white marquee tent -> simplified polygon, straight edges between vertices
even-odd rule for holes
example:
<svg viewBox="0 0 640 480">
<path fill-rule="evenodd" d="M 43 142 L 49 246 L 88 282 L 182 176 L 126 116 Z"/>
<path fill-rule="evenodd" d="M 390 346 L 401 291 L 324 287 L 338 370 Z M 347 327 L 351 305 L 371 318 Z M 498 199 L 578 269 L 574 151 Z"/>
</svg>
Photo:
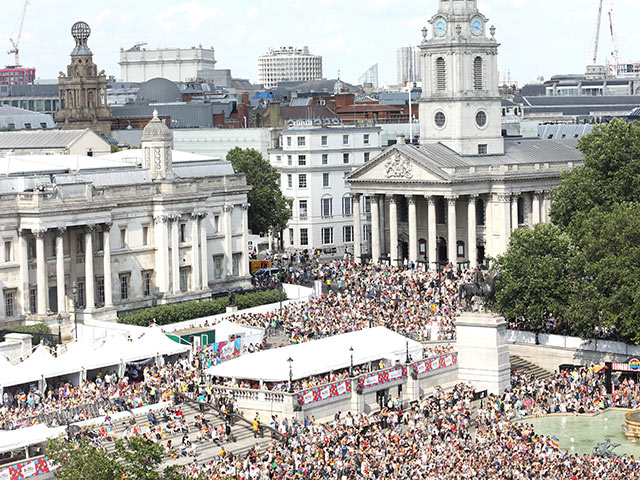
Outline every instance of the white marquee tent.
<svg viewBox="0 0 640 480">
<path fill-rule="evenodd" d="M 290 346 L 262 351 L 240 357 L 207 369 L 207 375 L 229 378 L 248 379 L 272 382 L 283 382 L 289 380 L 289 363 L 287 359 L 292 358 L 291 367 L 294 380 L 349 367 L 352 353 L 354 366 L 381 359 L 385 359 L 405 361 L 407 347 L 412 360 L 422 359 L 423 348 L 420 343 L 402 336 L 383 327 L 376 327 Z"/>
</svg>

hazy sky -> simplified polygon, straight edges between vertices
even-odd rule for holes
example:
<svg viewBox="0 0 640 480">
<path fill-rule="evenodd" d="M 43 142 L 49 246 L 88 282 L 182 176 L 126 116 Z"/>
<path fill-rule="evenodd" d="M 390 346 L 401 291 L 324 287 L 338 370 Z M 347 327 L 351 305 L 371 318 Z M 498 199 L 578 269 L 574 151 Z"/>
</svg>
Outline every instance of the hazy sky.
<svg viewBox="0 0 640 480">
<path fill-rule="evenodd" d="M 39 78 L 55 78 L 60 70 L 64 70 L 74 44 L 69 32 L 72 24 L 78 20 L 85 20 L 93 28 L 89 44 L 94 54 L 94 61 L 110 75 L 121 76 L 118 64 L 120 47 L 128 48 L 137 42 L 148 41 L 148 47 L 166 47 L 215 46 L 219 68 L 230 68 L 234 76 L 257 81 L 257 57 L 270 47 L 308 45 L 313 53 L 324 55 L 324 77 L 334 78 L 340 69 L 343 80 L 354 82 L 372 64 L 379 63 L 380 83 L 393 83 L 396 79 L 396 47 L 416 45 L 422 40 L 420 30 L 437 10 L 439 0 L 314 0 L 310 1 L 272 0 L 145 0 L 100 2 L 93 0 L 30 0 L 20 47 L 22 65 L 36 67 Z M 521 83 L 534 79 L 539 71 L 547 78 L 556 73 L 583 73 L 592 51 L 598 0 L 478 0 L 479 8 L 497 28 L 496 37 L 501 44 L 499 62 L 501 72 L 511 71 L 512 79 Z M 604 0 L 606 14 L 614 2 L 614 17 L 622 61 L 640 60 L 636 47 L 640 42 L 640 0 Z M 4 54 L 9 48 L 9 36 L 16 31 L 24 0 L 0 0 L 2 14 L 0 18 L 0 63 L 13 63 L 12 57 Z M 605 14 L 601 38 L 601 61 L 612 50 L 607 18 Z"/>
</svg>

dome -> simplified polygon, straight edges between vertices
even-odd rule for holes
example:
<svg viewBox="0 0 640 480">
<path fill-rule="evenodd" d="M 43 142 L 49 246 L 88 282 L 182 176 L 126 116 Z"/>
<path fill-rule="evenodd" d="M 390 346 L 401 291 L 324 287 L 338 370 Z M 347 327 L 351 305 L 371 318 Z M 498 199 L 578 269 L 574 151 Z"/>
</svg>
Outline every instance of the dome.
<svg viewBox="0 0 640 480">
<path fill-rule="evenodd" d="M 136 97 L 136 102 L 148 104 L 153 103 L 165 103 L 182 102 L 182 97 L 181 92 L 175 83 L 165 78 L 155 78 L 150 80 L 149 80 L 141 85 Z"/>
<path fill-rule="evenodd" d="M 141 139 L 141 143 L 148 142 L 173 142 L 173 135 L 171 131 L 162 120 L 159 119 L 157 109 L 153 113 L 153 119 L 145 126 Z"/>
</svg>

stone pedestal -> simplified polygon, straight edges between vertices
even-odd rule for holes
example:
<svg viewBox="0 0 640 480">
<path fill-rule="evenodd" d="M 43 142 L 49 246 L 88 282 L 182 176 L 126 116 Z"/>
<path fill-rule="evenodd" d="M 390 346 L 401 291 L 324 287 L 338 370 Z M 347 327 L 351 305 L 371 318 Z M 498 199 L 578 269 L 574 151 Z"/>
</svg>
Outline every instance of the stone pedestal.
<svg viewBox="0 0 640 480">
<path fill-rule="evenodd" d="M 456 349 L 458 353 L 458 378 L 460 382 L 469 382 L 479 390 L 486 390 L 490 393 L 501 394 L 509 387 L 510 379 L 510 355 L 505 341 L 506 335 L 506 322 L 503 317 L 490 313 L 464 313 L 456 320 L 457 338 Z"/>
<path fill-rule="evenodd" d="M 234 305 L 235 306 L 227 306 L 226 309 L 226 313 L 229 314 L 237 313 L 238 311 L 238 307 Z"/>
</svg>

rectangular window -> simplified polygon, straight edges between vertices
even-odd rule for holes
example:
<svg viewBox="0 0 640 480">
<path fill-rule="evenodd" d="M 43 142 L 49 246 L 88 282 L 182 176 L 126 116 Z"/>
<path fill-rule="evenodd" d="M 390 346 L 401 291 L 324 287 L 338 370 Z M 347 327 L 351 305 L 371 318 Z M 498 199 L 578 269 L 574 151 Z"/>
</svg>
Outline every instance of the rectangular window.
<svg viewBox="0 0 640 480">
<path fill-rule="evenodd" d="M 33 315 L 37 312 L 37 289 L 32 287 L 29 291 L 29 305 L 30 311 Z"/>
<path fill-rule="evenodd" d="M 344 164 L 348 164 L 350 161 L 350 157 L 349 153 L 343 153 L 343 162 Z"/>
<path fill-rule="evenodd" d="M 104 252 L 104 237 L 103 232 L 98 232 L 97 236 L 96 237 L 96 250 L 100 252 Z M 108 231 L 107 234 L 109 234 Z"/>
<path fill-rule="evenodd" d="M 4 290 L 5 308 L 5 317 L 14 317 L 16 314 L 16 304 L 15 300 L 16 296 L 16 290 Z"/>
<path fill-rule="evenodd" d="M 151 277 L 152 273 L 148 271 L 144 271 L 146 272 L 142 272 L 143 294 L 146 297 L 151 296 Z"/>
<path fill-rule="evenodd" d="M 365 163 L 369 161 L 370 159 L 370 152 L 365 152 L 364 155 L 364 161 Z"/>
<path fill-rule="evenodd" d="M 183 243 L 187 242 L 186 228 L 186 224 L 185 223 L 181 223 L 179 229 L 180 238 L 180 242 Z"/>
<path fill-rule="evenodd" d="M 308 215 L 308 207 L 307 200 L 299 200 L 299 215 L 300 219 L 306 219 Z"/>
<path fill-rule="evenodd" d="M 321 199 L 321 213 L 323 217 L 328 217 L 332 216 L 332 198 L 328 197 L 330 198 L 325 198 Z"/>
<path fill-rule="evenodd" d="M 289 238 L 289 244 L 292 245 L 294 244 L 294 230 L 290 228 L 289 230 L 288 228 Z"/>
<path fill-rule="evenodd" d="M 276 162 L 279 163 L 281 162 L 282 158 L 282 156 L 281 155 L 277 155 L 276 158 Z"/>
<path fill-rule="evenodd" d="M 120 294 L 121 300 L 127 300 L 129 297 L 130 274 L 121 274 L 120 277 Z"/>
<path fill-rule="evenodd" d="M 5 262 L 11 262 L 11 241 L 5 241 L 4 244 L 4 252 Z"/>
<path fill-rule="evenodd" d="M 214 256 L 213 259 L 213 267 L 214 279 L 219 280 L 222 278 L 222 263 L 223 257 L 221 256 Z"/>
<path fill-rule="evenodd" d="M 349 143 L 349 135 L 343 135 L 343 145 L 348 145 Z"/>
<path fill-rule="evenodd" d="M 368 134 L 364 134 L 363 138 L 363 142 L 366 146 L 367 145 L 370 143 L 370 135 Z"/>
<path fill-rule="evenodd" d="M 306 164 L 306 156 L 304 155 L 298 155 L 298 165 L 301 166 L 305 166 Z"/>
<path fill-rule="evenodd" d="M 292 145 L 292 137 L 286 137 L 287 145 L 289 147 L 293 146 Z"/>
<path fill-rule="evenodd" d="M 306 188 L 307 186 L 307 181 L 306 174 L 299 174 L 298 179 L 299 180 L 298 185 L 299 188 Z"/>
<path fill-rule="evenodd" d="M 329 173 L 323 173 L 323 187 L 329 187 Z"/>
<path fill-rule="evenodd" d="M 479 144 L 478 147 L 478 154 L 481 155 L 486 155 L 488 151 L 488 148 L 487 144 Z"/>
<path fill-rule="evenodd" d="M 289 166 L 292 166 L 293 162 L 292 155 L 287 155 L 287 162 Z"/>
<path fill-rule="evenodd" d="M 300 148 L 301 147 L 306 145 L 306 138 L 304 137 L 297 137 L 297 144 Z"/>
<path fill-rule="evenodd" d="M 127 234 L 126 228 L 120 228 L 120 246 L 123 250 L 124 249 L 127 247 L 127 237 L 126 232 Z"/>
<path fill-rule="evenodd" d="M 354 227 L 350 225 L 351 226 L 344 226 L 343 229 L 343 239 L 344 243 L 351 243 L 354 241 L 353 238 L 354 237 L 353 232 L 354 234 L 353 229 Z"/>
<path fill-rule="evenodd" d="M 334 243 L 333 234 L 333 227 L 325 227 L 327 228 L 322 228 L 322 243 L 325 245 L 330 245 Z"/>
<path fill-rule="evenodd" d="M 328 144 L 328 136 L 324 135 L 326 136 L 321 136 L 321 145 L 323 146 L 327 146 Z"/>
<path fill-rule="evenodd" d="M 214 216 L 214 220 L 213 225 L 214 229 L 214 233 L 219 233 L 219 215 L 215 215 L 217 216 Z M 204 229 L 204 224 L 203 227 Z"/>
<path fill-rule="evenodd" d="M 190 267 L 182 267 L 179 272 L 180 276 L 179 280 L 180 284 L 180 291 L 183 292 L 187 292 L 189 289 Z"/>
<path fill-rule="evenodd" d="M 84 253 L 84 235 L 80 233 L 77 233 L 75 239 L 76 237 L 76 255 L 80 255 Z"/>
<path fill-rule="evenodd" d="M 147 246 L 149 242 L 149 227 L 147 226 L 143 226 L 142 231 L 142 244 L 143 246 Z"/>
<path fill-rule="evenodd" d="M 84 308 L 86 304 L 85 301 L 85 286 L 84 281 L 78 281 L 77 284 L 77 304 L 78 308 Z"/>
<path fill-rule="evenodd" d="M 327 165 L 328 163 L 328 154 L 322 154 L 322 165 Z"/>
<path fill-rule="evenodd" d="M 353 214 L 353 202 L 352 197 L 348 196 L 344 197 L 343 198 L 343 215 L 345 216 L 349 216 Z"/>
<path fill-rule="evenodd" d="M 304 228 L 303 228 L 301 229 L 300 230 L 300 245 L 303 246 L 308 246 L 308 229 Z"/>
<path fill-rule="evenodd" d="M 365 197 L 364 198 L 364 213 L 369 214 L 371 213 L 371 197 L 367 197 L 369 196 Z"/>
<path fill-rule="evenodd" d="M 104 305 L 105 303 L 104 277 L 96 277 L 96 294 L 97 294 L 96 298 L 98 305 Z"/>
<path fill-rule="evenodd" d="M 242 259 L 242 254 L 238 253 L 232 255 L 232 274 L 235 278 L 239 276 L 241 257 Z"/>
<path fill-rule="evenodd" d="M 367 224 L 363 225 L 363 239 L 365 243 L 368 243 L 371 239 L 371 225 Z"/>
<path fill-rule="evenodd" d="M 291 174 L 287 174 L 287 184 L 288 188 L 292 188 L 292 176 Z"/>
</svg>

